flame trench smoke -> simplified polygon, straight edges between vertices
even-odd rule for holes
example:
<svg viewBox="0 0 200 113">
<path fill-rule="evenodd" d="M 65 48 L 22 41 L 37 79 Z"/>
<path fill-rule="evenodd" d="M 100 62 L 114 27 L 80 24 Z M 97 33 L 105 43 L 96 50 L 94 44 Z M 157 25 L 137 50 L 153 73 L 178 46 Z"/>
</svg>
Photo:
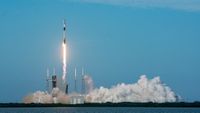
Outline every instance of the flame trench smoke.
<svg viewBox="0 0 200 113">
<path fill-rule="evenodd" d="M 160 77 L 155 77 L 151 79 L 149 79 L 144 75 L 142 75 L 136 83 L 128 84 L 121 83 L 110 88 L 101 87 L 93 90 L 93 81 L 91 77 L 90 76 L 86 76 L 84 77 L 86 85 L 87 91 L 84 100 L 86 101 L 84 102 L 95 103 L 100 103 L 111 102 L 115 103 L 122 102 L 149 102 L 158 103 L 171 102 L 175 102 L 180 101 L 181 97 L 176 95 L 175 92 L 172 91 L 170 87 L 169 87 L 160 80 Z M 51 93 L 49 93 L 42 91 L 37 91 L 34 93 L 30 94 L 25 97 L 23 101 L 26 103 L 70 103 L 70 96 L 73 96 L 73 94 L 67 95 L 61 91 L 57 88 L 54 88 Z"/>
<path fill-rule="evenodd" d="M 93 80 L 90 76 L 86 75 L 84 76 L 85 84 L 85 93 L 87 94 L 93 91 Z"/>
<path fill-rule="evenodd" d="M 47 91 L 37 91 L 33 93 L 31 93 L 24 97 L 23 100 L 24 103 L 44 103 L 42 104 L 49 103 L 57 103 L 70 104 L 71 97 L 76 96 L 77 95 L 73 93 L 69 94 L 66 94 L 61 90 L 58 88 L 53 88 L 51 92 L 48 93 Z M 84 76 L 85 81 L 86 93 L 92 92 L 93 86 L 93 81 L 91 77 L 87 75 Z"/>
<path fill-rule="evenodd" d="M 65 40 L 62 45 L 63 57 L 63 62 L 62 60 L 63 66 L 62 68 L 63 70 L 62 80 L 65 81 L 66 74 L 66 70 L 67 58 L 67 46 L 65 42 Z"/>
<path fill-rule="evenodd" d="M 163 83 L 161 82 L 160 77 L 156 77 L 152 79 L 148 79 L 145 75 L 142 75 L 138 81 L 137 83 L 130 84 L 126 84 L 122 83 L 117 85 L 110 88 L 107 88 L 101 87 L 97 89 L 95 89 L 86 96 L 86 101 L 92 103 L 100 103 L 111 102 L 115 103 L 122 102 L 153 102 L 157 103 L 170 102 L 176 102 L 180 100 L 180 97 L 175 94 L 171 89 L 171 88 L 167 86 Z"/>
<path fill-rule="evenodd" d="M 26 96 L 23 100 L 24 103 L 44 103 L 42 104 L 49 103 L 61 103 L 65 104 L 70 103 L 70 100 L 68 95 L 67 95 L 58 88 L 54 88 L 51 93 L 49 93 L 45 91 L 37 91 L 34 93 L 32 93 Z"/>
</svg>

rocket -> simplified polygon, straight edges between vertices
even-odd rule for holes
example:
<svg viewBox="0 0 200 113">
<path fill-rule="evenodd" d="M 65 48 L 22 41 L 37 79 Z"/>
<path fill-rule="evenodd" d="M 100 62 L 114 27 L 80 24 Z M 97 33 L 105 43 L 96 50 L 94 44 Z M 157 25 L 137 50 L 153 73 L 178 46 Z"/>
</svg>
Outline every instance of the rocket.
<svg viewBox="0 0 200 113">
<path fill-rule="evenodd" d="M 64 38 L 63 41 L 64 44 L 66 44 L 66 38 Z"/>
<path fill-rule="evenodd" d="M 66 33 L 65 35 L 66 31 L 66 23 L 64 19 L 63 21 L 63 43 L 66 44 Z"/>
<path fill-rule="evenodd" d="M 67 67 L 67 54 L 68 56 L 67 47 L 66 32 L 66 23 L 64 19 L 63 22 L 63 37 L 62 48 L 63 58 L 62 65 L 63 63 L 62 70 L 63 68 L 62 82 L 65 88 L 64 88 L 67 95 L 68 91 L 68 86 L 67 82 L 64 81 L 66 81 Z"/>
</svg>

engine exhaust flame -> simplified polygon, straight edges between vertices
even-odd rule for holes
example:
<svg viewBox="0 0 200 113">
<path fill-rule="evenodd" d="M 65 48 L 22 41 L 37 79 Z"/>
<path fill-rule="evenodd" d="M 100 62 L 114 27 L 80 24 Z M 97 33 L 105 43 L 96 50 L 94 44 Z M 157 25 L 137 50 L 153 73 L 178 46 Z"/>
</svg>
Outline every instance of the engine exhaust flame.
<svg viewBox="0 0 200 113">
<path fill-rule="evenodd" d="M 63 62 L 62 60 L 63 65 L 62 70 L 63 68 L 63 72 L 62 79 L 65 83 L 66 71 L 67 57 L 67 47 L 65 42 L 65 38 L 64 41 L 62 45 L 63 57 Z"/>
</svg>

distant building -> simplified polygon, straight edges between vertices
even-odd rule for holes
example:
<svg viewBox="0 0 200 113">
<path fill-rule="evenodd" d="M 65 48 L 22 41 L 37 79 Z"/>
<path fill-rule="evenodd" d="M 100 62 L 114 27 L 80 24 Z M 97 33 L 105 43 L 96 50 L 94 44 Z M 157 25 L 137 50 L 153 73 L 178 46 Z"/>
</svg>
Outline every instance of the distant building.
<svg viewBox="0 0 200 113">
<path fill-rule="evenodd" d="M 85 100 L 84 101 L 84 96 L 79 94 L 72 94 L 70 97 L 70 104 L 83 104 Z"/>
</svg>

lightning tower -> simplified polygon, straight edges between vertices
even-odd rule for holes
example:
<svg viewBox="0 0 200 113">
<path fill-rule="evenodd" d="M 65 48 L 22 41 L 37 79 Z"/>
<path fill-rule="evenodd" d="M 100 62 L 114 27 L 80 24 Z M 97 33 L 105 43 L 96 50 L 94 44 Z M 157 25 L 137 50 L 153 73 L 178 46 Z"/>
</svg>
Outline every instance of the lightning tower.
<svg viewBox="0 0 200 113">
<path fill-rule="evenodd" d="M 82 67 L 82 70 L 81 75 L 82 79 L 81 92 L 83 94 L 85 94 L 85 84 L 84 73 L 84 69 Z"/>
<path fill-rule="evenodd" d="M 75 67 L 74 74 L 74 89 L 77 94 L 77 71 Z"/>
</svg>

